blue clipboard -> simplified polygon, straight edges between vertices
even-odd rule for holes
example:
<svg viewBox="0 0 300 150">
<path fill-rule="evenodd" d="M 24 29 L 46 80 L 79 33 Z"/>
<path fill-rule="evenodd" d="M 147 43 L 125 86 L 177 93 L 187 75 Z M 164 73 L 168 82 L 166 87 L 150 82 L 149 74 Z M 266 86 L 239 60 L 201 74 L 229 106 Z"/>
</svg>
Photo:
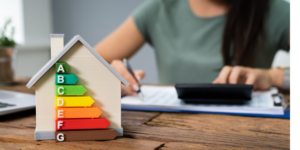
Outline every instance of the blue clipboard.
<svg viewBox="0 0 300 150">
<path fill-rule="evenodd" d="M 126 110 L 143 111 L 151 111 L 166 112 L 170 112 L 187 113 L 199 113 L 216 114 L 234 115 L 242 116 L 259 117 L 277 118 L 290 119 L 290 110 L 284 110 L 284 115 L 277 115 L 263 114 L 259 114 L 241 113 L 226 113 L 214 112 L 196 111 L 177 110 L 173 109 L 168 109 L 150 108 L 143 108 L 127 107 L 121 106 L 122 110 Z"/>
</svg>

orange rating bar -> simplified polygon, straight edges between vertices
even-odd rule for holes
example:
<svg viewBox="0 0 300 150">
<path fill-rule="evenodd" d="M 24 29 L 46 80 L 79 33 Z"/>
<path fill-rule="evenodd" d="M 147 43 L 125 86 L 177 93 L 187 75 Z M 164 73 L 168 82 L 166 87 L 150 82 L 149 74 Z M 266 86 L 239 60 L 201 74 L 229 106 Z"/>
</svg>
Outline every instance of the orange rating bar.
<svg viewBox="0 0 300 150">
<path fill-rule="evenodd" d="M 90 107 L 86 108 L 56 108 L 56 119 L 67 118 L 98 118 L 102 113 L 102 111 L 97 107 Z"/>
</svg>

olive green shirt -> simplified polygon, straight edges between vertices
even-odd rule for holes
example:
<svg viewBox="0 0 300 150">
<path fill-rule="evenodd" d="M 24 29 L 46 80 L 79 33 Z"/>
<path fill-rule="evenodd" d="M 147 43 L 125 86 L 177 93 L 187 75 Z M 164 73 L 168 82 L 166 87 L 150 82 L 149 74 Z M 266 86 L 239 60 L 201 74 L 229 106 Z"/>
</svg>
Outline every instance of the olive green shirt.
<svg viewBox="0 0 300 150">
<path fill-rule="evenodd" d="M 223 65 L 223 61 L 221 49 L 222 39 L 223 32 L 226 20 L 226 14 L 209 18 L 204 18 L 196 16 L 190 9 L 188 0 L 147 0 L 131 14 L 137 27 L 145 39 L 149 43 L 154 47 L 155 51 L 160 83 L 164 84 L 185 83 L 210 83 L 219 75 L 219 70 Z M 289 43 L 288 45 L 290 22 L 290 4 L 282 0 L 270 0 L 270 4 L 266 16 L 263 29 L 265 37 L 264 41 L 266 49 L 262 50 L 256 51 L 254 63 L 254 68 L 270 68 L 274 57 L 276 53 L 279 49 L 289 50 Z"/>
</svg>

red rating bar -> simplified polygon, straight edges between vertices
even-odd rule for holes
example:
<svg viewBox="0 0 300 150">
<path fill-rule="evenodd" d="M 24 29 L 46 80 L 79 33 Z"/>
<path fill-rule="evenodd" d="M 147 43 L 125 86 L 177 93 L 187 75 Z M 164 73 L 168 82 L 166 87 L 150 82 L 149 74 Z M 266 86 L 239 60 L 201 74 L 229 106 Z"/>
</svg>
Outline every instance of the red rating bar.
<svg viewBox="0 0 300 150">
<path fill-rule="evenodd" d="M 98 118 L 94 119 L 57 119 L 56 122 L 56 131 L 61 130 L 71 130 L 88 129 L 106 129 L 110 124 L 110 123 L 107 119 L 103 118 Z"/>
</svg>

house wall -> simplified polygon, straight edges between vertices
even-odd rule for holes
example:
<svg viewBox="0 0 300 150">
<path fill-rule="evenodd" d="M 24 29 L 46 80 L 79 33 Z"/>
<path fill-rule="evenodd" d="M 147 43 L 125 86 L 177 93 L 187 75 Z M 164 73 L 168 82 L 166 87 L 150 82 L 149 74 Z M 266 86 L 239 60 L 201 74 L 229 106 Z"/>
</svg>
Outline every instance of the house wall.
<svg viewBox="0 0 300 150">
<path fill-rule="evenodd" d="M 37 81 L 36 86 L 36 131 L 55 131 L 55 66 L 53 66 Z"/>
</svg>

